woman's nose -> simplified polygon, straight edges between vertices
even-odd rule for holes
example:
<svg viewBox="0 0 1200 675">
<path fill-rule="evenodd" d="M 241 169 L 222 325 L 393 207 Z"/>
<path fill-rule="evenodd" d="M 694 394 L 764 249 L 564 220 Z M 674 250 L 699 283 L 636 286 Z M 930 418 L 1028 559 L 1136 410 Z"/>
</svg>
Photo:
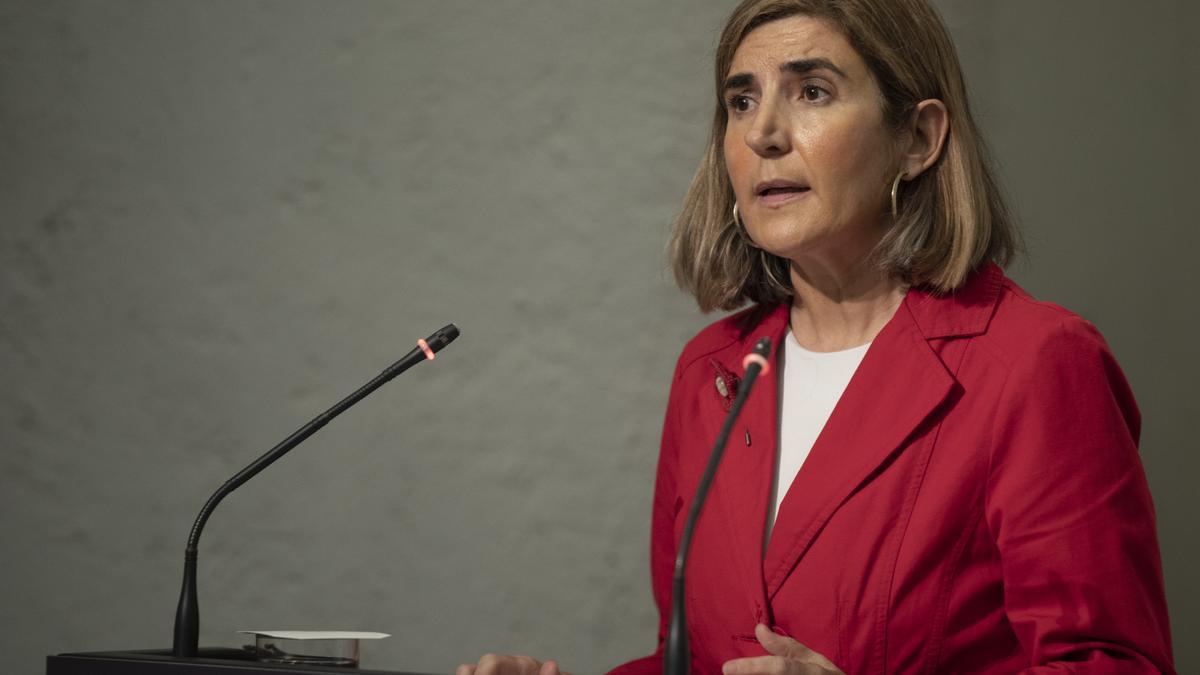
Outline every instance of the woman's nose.
<svg viewBox="0 0 1200 675">
<path fill-rule="evenodd" d="M 777 109 L 775 104 L 765 101 L 759 108 L 752 125 L 746 133 L 745 142 L 755 153 L 763 157 L 778 156 L 787 153 L 790 149 L 790 143 L 785 120 Z"/>
</svg>

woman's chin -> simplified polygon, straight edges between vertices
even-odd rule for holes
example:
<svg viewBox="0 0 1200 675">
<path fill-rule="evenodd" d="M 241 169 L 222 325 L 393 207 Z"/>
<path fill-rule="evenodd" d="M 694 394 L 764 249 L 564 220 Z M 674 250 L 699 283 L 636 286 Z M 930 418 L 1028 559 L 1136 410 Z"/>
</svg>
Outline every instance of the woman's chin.
<svg viewBox="0 0 1200 675">
<path fill-rule="evenodd" d="M 805 236 L 771 236 L 756 238 L 756 242 L 759 247 L 775 256 L 793 261 L 800 261 L 818 254 L 821 249 L 821 237 Z"/>
</svg>

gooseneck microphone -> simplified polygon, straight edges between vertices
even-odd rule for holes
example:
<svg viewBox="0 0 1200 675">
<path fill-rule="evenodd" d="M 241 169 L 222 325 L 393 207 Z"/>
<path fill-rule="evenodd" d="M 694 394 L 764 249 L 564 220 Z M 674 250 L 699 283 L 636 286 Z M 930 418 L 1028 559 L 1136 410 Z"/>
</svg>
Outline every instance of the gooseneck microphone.
<svg viewBox="0 0 1200 675">
<path fill-rule="evenodd" d="M 423 340 L 418 340 L 418 346 L 377 376 L 328 410 L 319 415 L 225 482 L 205 503 L 194 523 L 186 544 L 183 583 L 174 626 L 173 655 L 177 657 L 195 657 L 198 651 L 199 617 L 196 585 L 198 541 L 203 528 L 210 515 L 223 498 L 284 455 L 324 426 L 334 418 L 390 380 L 420 362 L 434 359 L 436 353 L 459 336 L 459 331 L 455 325 L 449 324 Z"/>
<path fill-rule="evenodd" d="M 769 370 L 767 358 L 770 351 L 770 339 L 764 336 L 756 344 L 751 353 L 746 355 L 743 361 L 745 373 L 735 399 L 716 440 L 706 467 L 699 483 L 683 529 L 675 563 L 672 596 L 672 611 L 664 657 L 664 675 L 690 675 L 690 652 L 688 640 L 684 594 L 685 590 L 685 568 L 693 531 L 727 443 L 729 435 L 758 375 Z"/>
</svg>

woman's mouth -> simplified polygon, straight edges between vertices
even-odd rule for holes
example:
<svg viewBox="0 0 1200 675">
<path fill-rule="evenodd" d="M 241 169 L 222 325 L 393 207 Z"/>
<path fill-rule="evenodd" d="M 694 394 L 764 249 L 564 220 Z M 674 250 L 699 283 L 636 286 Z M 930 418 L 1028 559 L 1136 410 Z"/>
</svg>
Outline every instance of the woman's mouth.
<svg viewBox="0 0 1200 675">
<path fill-rule="evenodd" d="M 778 206 L 803 197 L 810 190 L 808 186 L 788 181 L 771 181 L 758 184 L 754 190 L 760 203 L 766 206 Z"/>
</svg>

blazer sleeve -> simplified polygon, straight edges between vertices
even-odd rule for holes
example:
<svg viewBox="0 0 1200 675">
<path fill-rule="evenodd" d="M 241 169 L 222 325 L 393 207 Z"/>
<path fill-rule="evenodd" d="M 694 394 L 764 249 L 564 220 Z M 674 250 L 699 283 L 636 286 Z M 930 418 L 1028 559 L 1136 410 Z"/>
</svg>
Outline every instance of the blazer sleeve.
<svg viewBox="0 0 1200 675">
<path fill-rule="evenodd" d="M 1174 673 L 1169 628 L 1153 506 L 1137 448 L 1141 420 L 1129 386 L 1101 336 L 1091 324 L 1072 314 L 1036 340 L 1034 348 L 1016 357 L 1006 380 L 992 429 L 985 516 L 1001 558 L 1005 611 L 1030 661 L 1027 673 L 1068 672 Z"/>
<path fill-rule="evenodd" d="M 674 522 L 684 499 L 678 493 L 679 420 L 682 406 L 681 401 L 685 388 L 681 381 L 683 362 L 682 356 L 676 366 L 664 422 L 657 469 L 651 521 L 651 577 L 653 593 L 660 617 L 656 651 L 651 655 L 631 661 L 610 670 L 608 675 L 661 675 L 663 668 L 663 651 L 670 619 L 673 572 L 676 553 Z"/>
</svg>

